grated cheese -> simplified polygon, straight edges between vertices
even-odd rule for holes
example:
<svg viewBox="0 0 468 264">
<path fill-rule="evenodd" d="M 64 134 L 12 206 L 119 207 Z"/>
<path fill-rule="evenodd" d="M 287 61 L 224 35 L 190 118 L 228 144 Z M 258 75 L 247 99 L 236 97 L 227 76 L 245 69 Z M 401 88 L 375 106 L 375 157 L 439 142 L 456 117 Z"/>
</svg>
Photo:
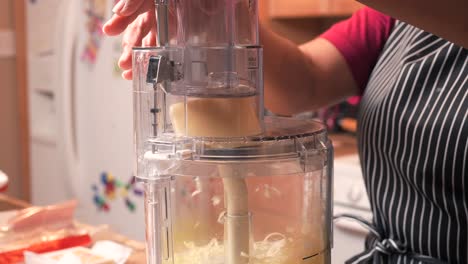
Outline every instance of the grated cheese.
<svg viewBox="0 0 468 264">
<path fill-rule="evenodd" d="M 296 264 L 301 261 L 302 247 L 297 244 L 293 244 L 294 240 L 280 233 L 272 233 L 267 235 L 264 240 L 255 242 L 253 245 L 253 251 L 250 255 L 244 252 L 239 253 L 244 257 L 250 258 L 250 264 Z M 225 252 L 224 245 L 216 239 L 212 239 L 209 243 L 203 246 L 196 246 L 194 242 L 190 241 L 184 241 L 184 243 L 186 250 L 175 254 L 173 264 L 225 264 Z"/>
</svg>

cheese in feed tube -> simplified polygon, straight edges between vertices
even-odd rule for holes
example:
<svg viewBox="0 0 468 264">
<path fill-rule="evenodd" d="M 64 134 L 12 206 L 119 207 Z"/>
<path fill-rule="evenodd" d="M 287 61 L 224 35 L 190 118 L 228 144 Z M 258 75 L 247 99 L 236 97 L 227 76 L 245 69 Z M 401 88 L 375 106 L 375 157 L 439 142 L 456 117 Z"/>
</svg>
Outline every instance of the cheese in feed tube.
<svg viewBox="0 0 468 264">
<path fill-rule="evenodd" d="M 184 103 L 173 104 L 170 109 L 171 120 L 176 134 L 194 137 L 240 137 L 257 135 L 262 132 L 260 123 L 258 119 L 258 115 L 256 105 L 256 96 L 248 96 L 244 97 L 231 97 L 233 98 L 219 97 L 201 98 L 189 99 L 186 108 Z M 187 114 L 187 124 L 185 114 Z M 187 106 L 187 112 L 185 111 Z M 184 126 L 187 125 L 187 129 Z"/>
<path fill-rule="evenodd" d="M 248 244 L 252 236 L 249 221 L 250 217 L 248 195 L 248 190 L 245 178 L 246 170 L 242 165 L 218 165 L 218 172 L 223 181 L 226 213 L 225 226 L 225 241 L 217 241 L 215 238 L 205 245 L 195 245 L 190 241 L 186 241 L 182 235 L 177 237 L 187 246 L 187 250 L 174 254 L 174 264 L 242 264 L 246 263 L 255 264 L 293 264 L 300 263 L 309 264 L 324 263 L 323 257 L 319 256 L 303 260 L 305 247 L 309 253 L 311 249 L 317 252 L 323 248 L 323 239 L 319 224 L 308 228 L 316 229 L 315 237 L 311 237 L 309 232 L 304 236 L 287 237 L 285 234 L 275 233 L 266 236 L 264 240 L 256 241 L 252 245 Z M 262 125 L 258 118 L 255 95 L 244 97 L 222 97 L 194 98 L 188 99 L 186 103 L 178 103 L 170 106 L 170 117 L 176 134 L 192 137 L 239 137 L 257 135 L 262 132 Z M 317 204 L 317 214 L 321 213 L 319 204 Z"/>
</svg>

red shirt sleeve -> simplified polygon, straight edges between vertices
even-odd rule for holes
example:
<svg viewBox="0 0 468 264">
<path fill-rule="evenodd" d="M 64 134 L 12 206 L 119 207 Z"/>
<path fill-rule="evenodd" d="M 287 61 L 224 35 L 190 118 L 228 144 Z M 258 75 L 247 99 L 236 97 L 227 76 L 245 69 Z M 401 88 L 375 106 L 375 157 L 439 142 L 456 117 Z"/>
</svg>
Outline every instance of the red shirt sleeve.
<svg viewBox="0 0 468 264">
<path fill-rule="evenodd" d="M 348 64 L 355 80 L 362 94 L 368 81 L 369 77 L 386 42 L 390 34 L 394 24 L 394 19 L 371 8 L 365 7 L 356 12 L 352 17 L 336 24 L 320 36 L 329 41 L 337 48 L 344 57 Z"/>
</svg>

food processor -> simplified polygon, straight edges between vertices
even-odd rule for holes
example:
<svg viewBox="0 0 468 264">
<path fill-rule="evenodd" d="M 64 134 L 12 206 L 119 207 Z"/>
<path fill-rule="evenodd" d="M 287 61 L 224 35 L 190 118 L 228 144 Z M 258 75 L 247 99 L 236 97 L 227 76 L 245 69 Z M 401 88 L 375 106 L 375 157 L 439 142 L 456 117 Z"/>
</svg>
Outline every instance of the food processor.
<svg viewBox="0 0 468 264">
<path fill-rule="evenodd" d="M 133 48 L 135 174 L 145 187 L 145 200 L 147 264 L 270 264 L 329 263 L 332 241 L 332 184 L 333 150 L 324 125 L 316 121 L 264 116 L 262 49 L 259 44 L 257 0 L 156 0 L 157 32 L 157 47 Z"/>
</svg>

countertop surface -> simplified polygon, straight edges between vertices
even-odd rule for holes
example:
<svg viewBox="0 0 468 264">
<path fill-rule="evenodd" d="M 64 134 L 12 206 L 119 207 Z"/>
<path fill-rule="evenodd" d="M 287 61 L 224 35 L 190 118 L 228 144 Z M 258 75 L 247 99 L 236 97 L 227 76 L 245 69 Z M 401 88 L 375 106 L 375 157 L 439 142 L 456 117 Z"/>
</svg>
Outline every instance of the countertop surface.
<svg viewBox="0 0 468 264">
<path fill-rule="evenodd" d="M 349 155 L 353 155 L 357 154 L 358 149 L 357 146 L 357 141 L 355 136 L 351 134 L 347 134 L 343 133 L 344 134 L 330 134 L 330 136 L 329 136 L 333 143 L 335 154 L 335 158 L 337 158 Z"/>
</svg>

